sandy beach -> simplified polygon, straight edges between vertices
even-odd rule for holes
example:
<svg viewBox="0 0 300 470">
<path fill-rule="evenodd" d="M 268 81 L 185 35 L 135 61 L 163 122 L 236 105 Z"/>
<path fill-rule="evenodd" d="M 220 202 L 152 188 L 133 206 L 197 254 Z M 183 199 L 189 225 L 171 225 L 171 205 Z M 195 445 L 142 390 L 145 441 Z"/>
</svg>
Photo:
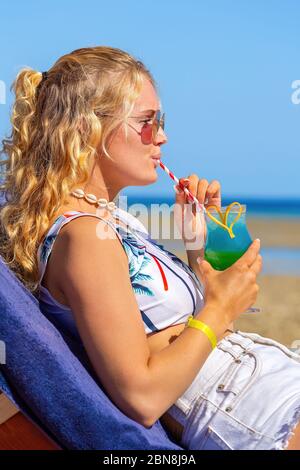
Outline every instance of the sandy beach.
<svg viewBox="0 0 300 470">
<path fill-rule="evenodd" d="M 300 277 L 284 276 L 260 275 L 258 282 L 260 289 L 257 301 L 255 306 L 262 308 L 260 313 L 242 314 L 239 319 L 235 322 L 235 328 L 243 331 L 260 333 L 258 334 L 272 338 L 284 344 L 289 347 L 296 347 L 293 343 L 298 340 L 298 348 L 300 348 Z"/>
<path fill-rule="evenodd" d="M 274 339 L 289 347 L 296 347 L 300 348 L 300 276 L 280 275 L 266 275 L 260 274 L 258 280 L 260 287 L 260 291 L 255 306 L 260 307 L 261 313 L 242 314 L 235 324 L 235 328 L 242 331 L 255 332 L 263 336 L 269 337 Z M 253 218 L 249 217 L 247 222 L 250 233 L 253 238 L 260 238 L 262 247 L 280 247 L 300 249 L 300 219 L 258 218 Z M 186 262 L 186 257 L 185 253 L 179 245 L 170 240 L 161 239 L 160 242 L 167 248 Z M 299 341 L 298 346 L 295 346 L 295 341 Z"/>
<path fill-rule="evenodd" d="M 247 225 L 252 238 L 260 238 L 262 246 L 269 247 L 280 247 L 282 246 L 292 248 L 300 248 L 300 218 L 266 218 L 261 217 L 257 218 L 251 217 L 247 217 Z"/>
</svg>

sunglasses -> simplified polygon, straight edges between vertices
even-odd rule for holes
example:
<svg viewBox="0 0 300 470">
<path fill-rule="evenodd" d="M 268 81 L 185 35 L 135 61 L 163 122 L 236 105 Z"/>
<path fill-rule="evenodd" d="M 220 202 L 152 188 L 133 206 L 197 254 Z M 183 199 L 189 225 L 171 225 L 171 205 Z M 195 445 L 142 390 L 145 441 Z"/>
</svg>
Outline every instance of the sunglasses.
<svg viewBox="0 0 300 470">
<path fill-rule="evenodd" d="M 165 112 L 161 116 L 161 111 L 157 111 L 154 117 L 148 119 L 144 119 L 145 122 L 140 131 L 130 124 L 128 122 L 127 125 L 136 131 L 141 137 L 142 143 L 146 145 L 150 144 L 155 140 L 161 126 L 163 131 L 165 127 Z M 114 115 L 99 112 L 100 116 L 107 116 L 114 117 Z M 138 116 L 129 116 L 129 118 L 141 118 Z M 145 121 L 153 121 L 150 123 Z"/>
</svg>

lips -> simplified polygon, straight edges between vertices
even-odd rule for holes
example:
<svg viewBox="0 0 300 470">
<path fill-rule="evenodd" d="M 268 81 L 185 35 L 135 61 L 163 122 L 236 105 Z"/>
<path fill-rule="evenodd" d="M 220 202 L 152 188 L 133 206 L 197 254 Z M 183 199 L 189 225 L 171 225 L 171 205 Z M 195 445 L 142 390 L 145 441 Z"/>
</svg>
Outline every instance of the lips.
<svg viewBox="0 0 300 470">
<path fill-rule="evenodd" d="M 161 154 L 157 154 L 152 156 L 151 157 L 152 161 L 153 160 L 155 168 L 156 167 L 160 166 L 159 165 L 159 163 L 161 156 Z"/>
</svg>

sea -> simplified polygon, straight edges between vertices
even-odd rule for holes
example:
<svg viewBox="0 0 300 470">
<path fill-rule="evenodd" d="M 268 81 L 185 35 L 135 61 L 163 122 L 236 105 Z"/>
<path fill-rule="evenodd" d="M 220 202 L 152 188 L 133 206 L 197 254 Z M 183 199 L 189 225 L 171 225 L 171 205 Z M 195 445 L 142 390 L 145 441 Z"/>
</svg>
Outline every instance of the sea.
<svg viewBox="0 0 300 470">
<path fill-rule="evenodd" d="M 298 218 L 300 221 L 300 199 L 289 199 L 285 198 L 279 199 L 271 198 L 273 199 L 265 199 L 247 198 L 236 196 L 231 197 L 222 197 L 222 206 L 227 206 L 235 200 L 247 206 L 247 214 L 251 216 L 261 217 Z M 166 204 L 170 205 L 174 204 L 174 197 L 165 196 L 165 195 L 150 196 L 146 197 L 141 195 L 137 196 L 127 195 L 128 206 L 136 203 L 145 205 L 149 207 L 152 204 Z"/>
</svg>

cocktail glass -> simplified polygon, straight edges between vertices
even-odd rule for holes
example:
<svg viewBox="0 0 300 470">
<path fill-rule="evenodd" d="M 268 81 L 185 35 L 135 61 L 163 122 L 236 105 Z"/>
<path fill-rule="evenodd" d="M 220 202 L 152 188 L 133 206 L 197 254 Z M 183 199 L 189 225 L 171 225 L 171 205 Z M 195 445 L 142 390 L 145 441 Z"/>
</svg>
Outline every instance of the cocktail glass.
<svg viewBox="0 0 300 470">
<path fill-rule="evenodd" d="M 227 206 L 219 208 L 212 206 L 207 207 L 205 216 L 207 228 L 205 246 L 204 257 L 211 265 L 215 270 L 225 270 L 238 260 L 245 252 L 253 241 L 247 228 L 246 217 L 246 205 L 242 205 L 236 202 Z M 260 312 L 260 308 L 251 307 L 244 313 Z"/>
</svg>

